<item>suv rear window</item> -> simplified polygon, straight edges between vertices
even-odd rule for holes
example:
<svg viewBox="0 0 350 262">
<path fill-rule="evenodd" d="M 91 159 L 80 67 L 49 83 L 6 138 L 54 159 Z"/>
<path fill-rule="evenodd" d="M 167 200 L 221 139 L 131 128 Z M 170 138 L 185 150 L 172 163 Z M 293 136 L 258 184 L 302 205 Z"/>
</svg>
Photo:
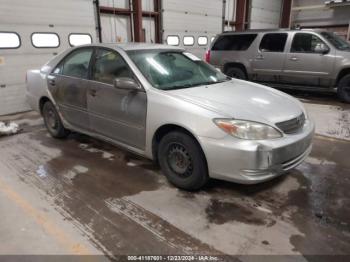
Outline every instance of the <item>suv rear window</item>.
<svg viewBox="0 0 350 262">
<path fill-rule="evenodd" d="M 283 52 L 286 42 L 288 35 L 285 33 L 269 33 L 264 35 L 261 41 L 259 49 L 263 52 Z"/>
<path fill-rule="evenodd" d="M 212 50 L 217 51 L 242 51 L 247 50 L 255 39 L 257 35 L 258 34 L 243 34 L 239 35 L 224 35 L 220 36 L 214 44 L 212 48 Z"/>
</svg>

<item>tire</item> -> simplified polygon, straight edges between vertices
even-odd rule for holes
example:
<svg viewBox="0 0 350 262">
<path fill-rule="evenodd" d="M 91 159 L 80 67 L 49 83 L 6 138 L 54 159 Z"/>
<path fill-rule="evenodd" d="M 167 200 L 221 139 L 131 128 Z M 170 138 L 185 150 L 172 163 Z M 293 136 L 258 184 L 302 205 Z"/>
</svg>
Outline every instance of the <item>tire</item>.
<svg viewBox="0 0 350 262">
<path fill-rule="evenodd" d="M 55 138 L 64 138 L 68 136 L 69 132 L 67 129 L 65 129 L 59 116 L 52 102 L 48 101 L 44 104 L 42 111 L 42 113 L 44 120 L 45 125 L 51 136 Z"/>
<path fill-rule="evenodd" d="M 347 103 L 350 103 L 350 74 L 348 74 L 341 78 L 338 84 L 338 86 L 337 93 L 339 98 L 343 101 Z"/>
<path fill-rule="evenodd" d="M 247 77 L 244 71 L 241 69 L 237 67 L 231 67 L 227 69 L 226 74 L 227 75 L 233 78 L 245 80 L 247 80 Z"/>
<path fill-rule="evenodd" d="M 191 191 L 197 190 L 203 187 L 207 182 L 209 178 L 208 173 L 206 160 L 203 152 L 198 143 L 190 136 L 182 132 L 175 131 L 165 135 L 160 142 L 158 150 L 158 158 L 161 169 L 169 181 L 178 188 Z"/>
</svg>

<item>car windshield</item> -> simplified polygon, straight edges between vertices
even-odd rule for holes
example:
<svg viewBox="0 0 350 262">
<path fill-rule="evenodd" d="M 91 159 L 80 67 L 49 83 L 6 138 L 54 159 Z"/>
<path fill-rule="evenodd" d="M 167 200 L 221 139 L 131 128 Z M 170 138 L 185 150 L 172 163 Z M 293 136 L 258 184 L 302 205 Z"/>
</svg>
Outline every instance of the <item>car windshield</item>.
<svg viewBox="0 0 350 262">
<path fill-rule="evenodd" d="M 209 85 L 230 80 L 231 79 L 210 65 L 206 63 L 190 53 L 178 51 L 160 50 L 132 50 L 127 53 L 142 73 L 155 88 L 163 90 L 169 90 L 186 88 L 203 85 Z"/>
<path fill-rule="evenodd" d="M 321 35 L 327 39 L 333 46 L 339 50 L 350 50 L 350 43 L 345 40 L 342 38 L 338 36 L 333 33 L 327 32 L 322 32 Z"/>
</svg>

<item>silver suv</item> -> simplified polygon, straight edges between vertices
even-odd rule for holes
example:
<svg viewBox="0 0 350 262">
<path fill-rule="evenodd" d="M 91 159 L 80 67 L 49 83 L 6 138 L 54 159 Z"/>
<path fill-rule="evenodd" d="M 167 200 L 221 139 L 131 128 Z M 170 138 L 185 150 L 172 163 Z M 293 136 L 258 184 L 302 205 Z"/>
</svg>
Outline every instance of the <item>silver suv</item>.
<svg viewBox="0 0 350 262">
<path fill-rule="evenodd" d="M 350 43 L 332 33 L 320 30 L 282 30 L 263 30 L 239 32 L 224 32 L 216 37 L 206 54 L 206 60 L 215 66 L 220 68 L 224 73 L 232 77 L 253 81 L 266 83 L 271 86 L 310 90 L 337 90 L 339 97 L 344 101 L 350 103 Z"/>
</svg>

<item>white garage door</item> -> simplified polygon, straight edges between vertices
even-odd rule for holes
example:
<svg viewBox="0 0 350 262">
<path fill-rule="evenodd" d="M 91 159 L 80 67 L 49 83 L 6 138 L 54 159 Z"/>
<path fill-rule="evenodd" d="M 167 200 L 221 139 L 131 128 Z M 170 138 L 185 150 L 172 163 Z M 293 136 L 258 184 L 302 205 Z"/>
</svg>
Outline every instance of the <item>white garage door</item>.
<svg viewBox="0 0 350 262">
<path fill-rule="evenodd" d="M 25 111 L 29 109 L 25 99 L 25 77 L 27 69 L 35 69 L 41 66 L 54 55 L 66 49 L 72 45 L 77 45 L 89 42 L 95 42 L 96 38 L 94 8 L 92 0 L 32 0 L 28 1 L 18 0 L 1 0 L 0 11 L 0 115 L 8 114 Z"/>
<path fill-rule="evenodd" d="M 222 16 L 223 0 L 190 0 L 192 1 L 184 0 L 163 0 L 163 13 L 162 17 L 163 21 L 163 42 L 166 43 L 181 46 L 193 53 L 202 58 L 212 39 L 216 34 L 221 33 L 222 27 Z"/>
<path fill-rule="evenodd" d="M 268 0 L 270 1 L 262 0 L 251 0 L 250 11 L 249 17 L 250 17 L 249 29 L 266 29 L 279 28 L 282 4 L 283 0 Z"/>
</svg>

